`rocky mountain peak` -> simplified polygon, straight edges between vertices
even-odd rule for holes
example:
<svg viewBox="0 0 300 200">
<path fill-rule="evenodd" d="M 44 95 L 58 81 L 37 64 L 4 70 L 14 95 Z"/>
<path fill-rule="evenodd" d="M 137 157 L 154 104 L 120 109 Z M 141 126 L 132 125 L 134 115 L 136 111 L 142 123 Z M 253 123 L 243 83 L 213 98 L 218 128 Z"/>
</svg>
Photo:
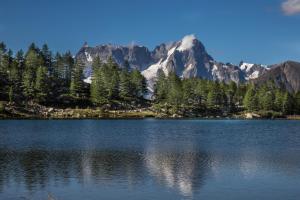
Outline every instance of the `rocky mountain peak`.
<svg viewBox="0 0 300 200">
<path fill-rule="evenodd" d="M 254 81 L 258 83 L 262 81 L 273 80 L 278 84 L 283 84 L 291 91 L 300 91 L 299 74 L 300 64 L 292 61 L 288 61 L 277 65 L 269 66 L 244 62 L 243 61 L 238 65 L 228 63 L 226 64 L 214 60 L 207 52 L 203 44 L 197 39 L 194 34 L 184 36 L 181 40 L 176 42 L 164 43 L 157 46 L 151 51 L 146 46 L 131 45 L 125 46 L 110 44 L 101 45 L 94 47 L 89 47 L 86 42 L 76 55 L 76 59 L 80 60 L 87 65 L 84 71 L 87 82 L 90 82 L 91 66 L 93 60 L 97 55 L 105 63 L 111 55 L 120 67 L 124 66 L 124 61 L 128 61 L 131 69 L 137 69 L 141 71 L 147 81 L 149 91 L 152 93 L 158 73 L 162 71 L 167 75 L 171 72 L 175 72 L 179 77 L 184 78 L 199 77 L 206 79 L 227 82 L 233 81 L 239 83 L 249 81 Z"/>
</svg>

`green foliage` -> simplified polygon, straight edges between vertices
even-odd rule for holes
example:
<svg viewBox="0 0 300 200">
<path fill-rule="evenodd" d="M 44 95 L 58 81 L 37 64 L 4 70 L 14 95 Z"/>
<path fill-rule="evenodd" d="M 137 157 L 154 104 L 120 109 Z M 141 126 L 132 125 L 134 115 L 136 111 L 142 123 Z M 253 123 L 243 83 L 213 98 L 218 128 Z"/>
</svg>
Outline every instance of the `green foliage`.
<svg viewBox="0 0 300 200">
<path fill-rule="evenodd" d="M 37 71 L 36 78 L 35 86 L 36 98 L 38 102 L 45 102 L 45 101 L 47 97 L 48 93 L 47 88 L 48 90 L 48 83 L 47 68 L 43 66 L 40 66 Z"/>
<path fill-rule="evenodd" d="M 107 94 L 105 89 L 104 80 L 104 72 L 103 67 L 101 61 L 99 57 L 96 57 L 93 62 L 92 68 L 93 68 L 92 76 L 92 80 L 90 88 L 91 103 L 92 102 L 96 105 L 105 105 L 103 104 L 107 103 Z"/>
<path fill-rule="evenodd" d="M 168 90 L 167 101 L 172 107 L 174 113 L 178 111 L 179 107 L 183 102 L 182 84 L 181 81 L 178 76 L 174 73 L 170 73 L 168 77 Z"/>
<path fill-rule="evenodd" d="M 75 64 L 74 68 L 72 72 L 71 78 L 70 89 L 70 95 L 77 98 L 83 98 L 84 96 L 84 87 L 83 76 L 83 72 L 84 64 L 79 61 L 78 60 Z"/>
<path fill-rule="evenodd" d="M 132 94 L 135 98 L 136 102 L 140 97 L 141 99 L 146 92 L 147 91 L 146 86 L 146 81 L 144 77 L 142 76 L 141 72 L 136 69 L 134 69 L 130 74 L 131 89 Z"/>
<path fill-rule="evenodd" d="M 3 113 L 5 110 L 5 106 L 3 102 L 0 102 L 0 113 Z"/>
<path fill-rule="evenodd" d="M 14 100 L 14 97 L 13 88 L 11 85 L 9 88 L 9 101 L 11 104 Z"/>
<path fill-rule="evenodd" d="M 119 95 L 120 99 L 126 102 L 130 101 L 132 99 L 132 95 L 131 90 L 132 89 L 130 80 L 130 76 L 129 72 L 125 69 L 121 70 L 120 69 L 119 76 Z"/>
<path fill-rule="evenodd" d="M 254 85 L 250 85 L 245 95 L 243 102 L 245 108 L 249 111 L 254 111 L 258 110 L 258 99 L 256 95 L 256 91 Z"/>
<path fill-rule="evenodd" d="M 286 91 L 283 97 L 282 110 L 282 112 L 285 114 L 292 114 L 293 110 L 293 103 L 291 95 L 287 92 Z"/>
<path fill-rule="evenodd" d="M 275 111 L 282 112 L 283 102 L 283 95 L 284 95 L 282 91 L 278 89 L 277 89 L 275 93 L 274 108 Z"/>
<path fill-rule="evenodd" d="M 75 61 L 70 52 L 62 53 L 56 53 L 54 56 L 45 43 L 40 50 L 33 42 L 25 53 L 19 50 L 14 57 L 11 50 L 7 49 L 5 43 L 0 43 L 0 100 L 19 103 L 30 101 L 57 106 L 94 106 L 106 108 L 121 108 L 126 109 L 148 105 L 150 105 L 150 101 L 145 100 L 144 96 L 147 92 L 146 81 L 141 72 L 135 69 L 131 70 L 129 62 L 125 60 L 121 67 L 110 57 L 105 64 L 98 58 L 94 58 L 92 69 L 92 73 L 91 84 L 85 84 L 83 80 L 83 74 L 84 64 L 79 60 Z M 157 109 L 167 114 L 175 114 L 191 116 L 200 116 L 230 114 L 245 110 L 252 112 L 258 112 L 270 117 L 293 114 L 300 114 L 300 92 L 293 94 L 277 88 L 274 82 L 267 82 L 261 85 L 226 83 L 222 83 L 196 78 L 184 79 L 180 78 L 174 73 L 165 74 L 162 70 L 158 70 L 155 82 L 152 106 Z"/>
<path fill-rule="evenodd" d="M 298 114 L 300 114 L 300 91 L 296 93 L 294 98 L 295 100 L 295 112 Z"/>
<path fill-rule="evenodd" d="M 26 68 L 23 74 L 22 86 L 23 90 L 23 94 L 28 100 L 33 98 L 34 96 L 35 77 L 35 73 L 34 73 L 33 69 L 29 68 Z"/>
<path fill-rule="evenodd" d="M 159 102 L 164 103 L 166 101 L 168 90 L 168 85 L 166 77 L 164 72 L 160 69 L 157 73 L 157 79 L 156 84 L 154 88 L 154 97 L 156 102 Z"/>
</svg>

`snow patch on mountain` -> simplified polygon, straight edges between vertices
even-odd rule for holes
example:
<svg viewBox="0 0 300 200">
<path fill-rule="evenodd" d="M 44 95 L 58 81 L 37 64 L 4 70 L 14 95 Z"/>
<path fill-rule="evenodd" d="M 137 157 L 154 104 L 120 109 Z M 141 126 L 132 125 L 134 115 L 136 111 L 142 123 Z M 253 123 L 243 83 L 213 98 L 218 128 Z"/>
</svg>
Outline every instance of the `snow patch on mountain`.
<svg viewBox="0 0 300 200">
<path fill-rule="evenodd" d="M 259 77 L 260 73 L 259 71 L 255 71 L 247 78 L 250 79 L 254 79 Z"/>
<path fill-rule="evenodd" d="M 86 60 L 89 62 L 93 62 L 93 58 L 91 56 L 88 52 L 85 52 Z"/>
<path fill-rule="evenodd" d="M 248 72 L 249 72 L 254 65 L 255 64 L 247 63 L 243 62 L 240 67 L 241 69 L 242 70 Z"/>
<path fill-rule="evenodd" d="M 241 61 L 240 68 L 244 73 L 245 75 L 245 80 L 257 79 L 255 78 L 257 78 L 268 70 L 268 67 L 266 65 L 254 64 L 242 62 Z"/>
</svg>

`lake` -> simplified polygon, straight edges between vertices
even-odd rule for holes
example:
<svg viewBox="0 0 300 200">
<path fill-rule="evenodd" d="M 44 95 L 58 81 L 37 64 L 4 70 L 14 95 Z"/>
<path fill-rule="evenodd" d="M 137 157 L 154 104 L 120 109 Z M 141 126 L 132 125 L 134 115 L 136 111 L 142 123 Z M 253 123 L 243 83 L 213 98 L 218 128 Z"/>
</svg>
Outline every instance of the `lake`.
<svg viewBox="0 0 300 200">
<path fill-rule="evenodd" d="M 245 200 L 296 200 L 300 199 L 300 121 L 228 120 L 161 120 L 148 119 L 144 120 L 69 120 L 54 121 L 24 120 L 0 121 L 0 200 L 45 200 L 50 196 L 57 200 L 93 200 L 128 199 L 132 200 L 153 199 L 157 200 L 166 199 Z"/>
</svg>

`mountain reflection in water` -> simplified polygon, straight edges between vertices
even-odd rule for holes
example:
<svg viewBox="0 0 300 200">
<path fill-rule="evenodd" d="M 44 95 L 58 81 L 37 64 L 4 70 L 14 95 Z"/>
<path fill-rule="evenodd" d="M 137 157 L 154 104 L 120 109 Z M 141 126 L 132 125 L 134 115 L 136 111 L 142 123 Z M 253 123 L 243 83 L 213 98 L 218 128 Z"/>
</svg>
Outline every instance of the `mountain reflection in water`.
<svg viewBox="0 0 300 200">
<path fill-rule="evenodd" d="M 0 146 L 0 199 L 11 200 L 15 199 L 46 200 L 49 193 L 59 200 L 131 199 L 247 199 L 288 199 L 295 200 L 299 197 L 300 173 L 300 136 L 298 132 L 300 125 L 294 122 L 265 122 L 189 121 L 121 121 L 81 121 L 77 123 L 69 122 L 48 122 L 38 124 L 22 121 L 25 133 L 19 130 L 19 126 L 12 126 L 10 121 L 4 124 L 2 128 Z M 289 127 L 289 132 L 284 132 L 285 127 Z M 241 125 L 246 130 L 241 132 Z"/>
</svg>

